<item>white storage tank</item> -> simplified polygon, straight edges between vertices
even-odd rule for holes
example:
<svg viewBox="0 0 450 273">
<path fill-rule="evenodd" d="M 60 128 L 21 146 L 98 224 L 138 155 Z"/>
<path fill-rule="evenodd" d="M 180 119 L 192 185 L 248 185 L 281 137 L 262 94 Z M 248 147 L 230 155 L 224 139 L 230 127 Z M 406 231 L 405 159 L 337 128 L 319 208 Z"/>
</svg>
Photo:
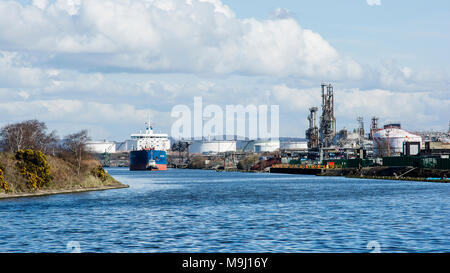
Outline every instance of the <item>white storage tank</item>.
<svg viewBox="0 0 450 273">
<path fill-rule="evenodd" d="M 387 125 L 382 129 L 377 130 L 373 134 L 373 150 L 374 156 L 396 156 L 402 154 L 403 150 L 403 142 L 418 142 L 422 144 L 422 137 L 411 133 L 406 130 L 400 128 L 399 123 L 394 125 Z"/>
<path fill-rule="evenodd" d="M 215 153 L 232 152 L 236 152 L 236 141 L 232 140 L 214 140 L 210 141 L 194 141 L 189 147 L 189 152 L 194 154 Z"/>
<path fill-rule="evenodd" d="M 105 141 L 88 141 L 86 144 L 86 149 L 91 152 L 94 153 L 115 153 L 116 151 L 116 146 L 115 142 L 112 142 L 104 140 Z"/>
<path fill-rule="evenodd" d="M 280 141 L 278 140 L 263 140 L 259 141 L 256 141 L 254 145 L 256 154 L 257 153 L 268 152 L 274 152 L 279 150 L 280 148 Z"/>
<path fill-rule="evenodd" d="M 308 149 L 307 143 L 306 141 L 302 142 L 298 141 L 290 141 L 288 142 L 281 142 L 280 147 L 281 151 L 282 150 L 299 151 Z"/>
</svg>

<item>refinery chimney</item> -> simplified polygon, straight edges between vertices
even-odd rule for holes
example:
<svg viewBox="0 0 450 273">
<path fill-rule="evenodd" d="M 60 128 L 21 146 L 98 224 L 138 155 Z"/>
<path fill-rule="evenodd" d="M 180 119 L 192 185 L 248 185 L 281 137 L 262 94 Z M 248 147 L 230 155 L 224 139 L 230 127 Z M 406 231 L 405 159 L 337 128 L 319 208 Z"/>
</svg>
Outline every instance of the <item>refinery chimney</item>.
<svg viewBox="0 0 450 273">
<path fill-rule="evenodd" d="M 333 85 L 329 84 L 322 83 L 321 88 L 322 86 L 322 115 L 320 119 L 320 127 L 319 132 L 320 146 L 325 148 L 332 146 L 333 139 L 336 134 L 336 120 L 334 116 L 334 96 Z"/>
</svg>

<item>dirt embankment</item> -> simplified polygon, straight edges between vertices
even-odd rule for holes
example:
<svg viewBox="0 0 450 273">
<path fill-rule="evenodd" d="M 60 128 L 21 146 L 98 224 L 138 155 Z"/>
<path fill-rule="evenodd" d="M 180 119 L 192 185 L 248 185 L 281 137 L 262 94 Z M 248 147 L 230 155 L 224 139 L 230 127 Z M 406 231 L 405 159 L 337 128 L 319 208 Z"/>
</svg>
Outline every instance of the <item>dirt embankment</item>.
<svg viewBox="0 0 450 273">
<path fill-rule="evenodd" d="M 51 180 L 41 187 L 36 187 L 30 186 L 30 177 L 23 174 L 18 167 L 18 161 L 14 154 L 0 152 L 0 165 L 3 170 L 3 181 L 6 182 L 6 188 L 0 188 L 0 199 L 3 198 L 44 195 L 50 194 L 63 193 L 120 188 L 129 187 L 116 180 L 100 167 L 100 162 L 93 159 L 84 160 L 82 166 L 80 173 L 77 172 L 77 168 L 72 164 L 60 158 L 47 155 L 45 156 L 49 166 Z"/>
</svg>

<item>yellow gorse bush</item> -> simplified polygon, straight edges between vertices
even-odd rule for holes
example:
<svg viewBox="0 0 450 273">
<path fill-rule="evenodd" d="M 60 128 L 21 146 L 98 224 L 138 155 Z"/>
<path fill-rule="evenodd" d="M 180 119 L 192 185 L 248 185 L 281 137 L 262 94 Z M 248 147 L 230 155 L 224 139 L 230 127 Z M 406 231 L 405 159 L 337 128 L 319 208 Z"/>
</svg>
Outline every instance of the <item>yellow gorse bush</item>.
<svg viewBox="0 0 450 273">
<path fill-rule="evenodd" d="M 91 172 L 93 175 L 99 178 L 100 178 L 101 181 L 104 182 L 106 181 L 106 174 L 104 168 L 101 166 L 97 166 L 99 167 L 94 168 Z"/>
<path fill-rule="evenodd" d="M 15 157 L 18 160 L 17 165 L 20 173 L 27 179 L 27 183 L 28 187 L 34 189 L 41 188 L 49 183 L 52 179 L 50 171 L 50 166 L 45 155 L 40 151 L 28 149 L 17 151 Z"/>
<path fill-rule="evenodd" d="M 2 165 L 0 163 L 0 189 L 3 189 L 6 193 L 8 190 L 8 185 L 6 181 L 5 182 L 4 173 L 4 169 Z"/>
</svg>

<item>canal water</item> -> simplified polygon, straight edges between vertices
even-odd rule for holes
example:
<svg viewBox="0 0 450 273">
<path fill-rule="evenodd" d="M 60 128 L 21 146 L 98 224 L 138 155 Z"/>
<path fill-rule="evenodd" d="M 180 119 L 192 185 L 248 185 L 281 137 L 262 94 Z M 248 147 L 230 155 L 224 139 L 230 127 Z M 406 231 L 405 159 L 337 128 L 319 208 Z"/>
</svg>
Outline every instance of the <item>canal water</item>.
<svg viewBox="0 0 450 273">
<path fill-rule="evenodd" d="M 338 177 L 323 177 L 259 173 L 237 173 L 196 170 L 169 170 L 165 172 L 131 172 L 123 168 L 110 168 L 108 172 L 121 182 L 129 184 L 131 188 L 95 192 L 0 200 L 0 252 L 215 252 L 450 252 L 450 184 L 353 179 Z"/>
</svg>

